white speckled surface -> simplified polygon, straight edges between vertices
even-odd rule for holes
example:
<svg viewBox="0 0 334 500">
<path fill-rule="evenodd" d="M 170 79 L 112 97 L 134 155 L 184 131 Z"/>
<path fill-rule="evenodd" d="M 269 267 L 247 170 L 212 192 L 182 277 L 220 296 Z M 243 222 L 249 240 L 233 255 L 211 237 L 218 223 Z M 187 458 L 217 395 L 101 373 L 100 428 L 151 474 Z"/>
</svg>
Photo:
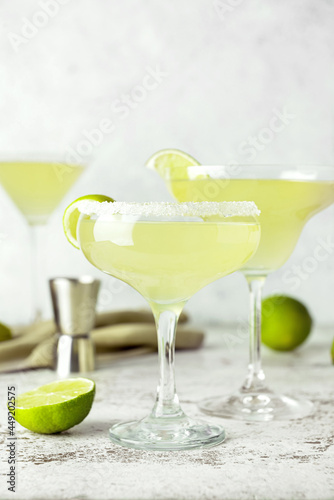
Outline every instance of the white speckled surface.
<svg viewBox="0 0 334 500">
<path fill-rule="evenodd" d="M 311 398 L 315 404 L 315 413 L 306 419 L 292 422 L 273 422 L 265 424 L 250 424 L 204 417 L 224 424 L 228 438 L 224 444 L 207 450 L 168 453 L 135 451 L 114 445 L 108 440 L 107 431 L 113 421 L 145 416 L 152 404 L 157 376 L 157 355 L 149 355 L 115 363 L 96 372 L 97 394 L 91 413 L 82 424 L 60 435 L 44 436 L 34 434 L 18 426 L 18 489 L 16 495 L 6 492 L 5 477 L 7 470 L 6 455 L 1 444 L 0 498 L 41 499 L 48 500 L 75 499 L 206 500 L 225 499 L 246 500 L 328 500 L 334 497 L 334 431 L 333 418 L 334 402 L 333 367 L 329 361 L 329 347 L 333 330 L 315 331 L 310 341 L 294 354 L 282 354 L 264 351 L 264 363 L 271 388 Z M 232 346 L 233 331 L 226 329 L 223 333 L 211 332 L 205 348 L 195 352 L 178 352 L 176 357 L 178 390 L 184 408 L 190 416 L 203 417 L 196 405 L 204 396 L 227 393 L 238 386 L 245 372 L 247 353 L 246 341 Z M 18 383 L 20 392 L 52 379 L 54 373 L 42 371 L 0 377 L 1 399 L 5 397 L 6 384 Z M 6 437 L 4 405 L 0 405 L 0 435 L 2 444 Z"/>
</svg>

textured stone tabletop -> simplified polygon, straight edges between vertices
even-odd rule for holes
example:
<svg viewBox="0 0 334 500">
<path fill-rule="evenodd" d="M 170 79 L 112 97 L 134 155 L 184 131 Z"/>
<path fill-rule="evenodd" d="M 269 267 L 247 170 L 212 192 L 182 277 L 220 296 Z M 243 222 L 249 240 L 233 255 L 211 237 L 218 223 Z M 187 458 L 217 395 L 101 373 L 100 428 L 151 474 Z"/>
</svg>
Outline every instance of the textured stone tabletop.
<svg viewBox="0 0 334 500">
<path fill-rule="evenodd" d="M 7 435 L 7 417 L 5 403 L 8 385 L 17 385 L 19 393 L 54 379 L 54 373 L 44 370 L 20 374 L 4 375 L 0 377 L 1 398 L 0 422 L 1 454 L 0 495 L 1 499 L 191 499 L 334 499 L 334 368 L 329 361 L 329 349 L 334 329 L 314 332 L 310 342 L 294 354 L 283 354 L 264 351 L 264 364 L 270 385 L 277 390 L 308 397 L 315 402 L 315 413 L 303 420 L 255 424 L 205 417 L 209 420 L 224 423 L 227 435 L 225 443 L 211 449 L 182 452 L 148 452 L 131 450 L 114 445 L 108 440 L 108 428 L 113 421 L 144 417 L 152 406 L 157 379 L 157 355 L 151 354 L 117 361 L 96 371 L 97 395 L 91 412 L 83 423 L 60 435 L 45 436 L 34 434 L 17 425 L 17 492 L 7 492 L 6 477 L 8 470 L 6 445 Z M 203 417 L 196 405 L 202 398 L 217 394 L 226 394 L 239 386 L 244 376 L 247 362 L 247 340 L 239 341 L 228 330 L 218 335 L 216 330 L 211 329 L 206 341 L 206 346 L 198 351 L 178 352 L 176 358 L 177 386 L 183 407 L 190 416 Z"/>
</svg>

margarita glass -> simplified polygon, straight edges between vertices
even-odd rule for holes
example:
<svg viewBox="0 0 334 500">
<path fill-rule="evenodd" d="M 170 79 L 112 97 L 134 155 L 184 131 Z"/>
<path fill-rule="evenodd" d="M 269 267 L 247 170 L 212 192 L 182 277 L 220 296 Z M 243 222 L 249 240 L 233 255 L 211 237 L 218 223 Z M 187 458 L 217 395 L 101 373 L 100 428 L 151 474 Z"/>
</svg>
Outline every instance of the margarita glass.
<svg viewBox="0 0 334 500">
<path fill-rule="evenodd" d="M 219 426 L 196 421 L 186 416 L 181 408 L 175 388 L 174 372 L 175 334 L 178 318 L 185 304 L 191 296 L 204 286 L 240 268 L 254 255 L 260 241 L 260 226 L 254 217 L 259 213 L 254 203 L 131 203 L 79 201 L 76 206 L 81 213 L 77 228 L 77 239 L 83 254 L 98 269 L 127 283 L 135 289 L 149 302 L 156 320 L 160 366 L 160 377 L 155 404 L 150 415 L 142 420 L 114 425 L 110 430 L 110 437 L 113 442 L 129 447 L 141 449 L 174 450 L 211 446 L 222 442 L 225 437 L 224 429 Z"/>
<path fill-rule="evenodd" d="M 59 159 L 50 159 L 49 155 L 42 157 L 24 154 L 24 159 L 13 157 L 0 158 L 0 183 L 25 218 L 30 227 L 31 241 L 32 283 L 33 320 L 39 320 L 42 314 L 41 305 L 42 294 L 41 271 L 41 263 L 44 257 L 39 253 L 40 247 L 40 242 L 44 239 L 42 234 L 43 228 L 47 223 L 49 217 L 72 186 L 82 173 L 85 168 L 81 165 L 67 164 Z"/>
<path fill-rule="evenodd" d="M 261 364 L 261 301 L 262 289 L 268 274 L 280 268 L 288 259 L 293 251 L 305 224 L 312 216 L 334 203 L 334 167 L 317 166 L 241 165 L 217 166 L 192 166 L 179 169 L 174 164 L 173 168 L 165 167 L 163 175 L 169 190 L 179 202 L 208 200 L 218 202 L 233 200 L 254 200 L 261 212 L 259 219 L 261 226 L 261 241 L 256 254 L 242 268 L 250 289 L 250 357 L 248 375 L 240 390 L 229 397 L 218 397 L 206 400 L 200 405 L 201 409 L 210 414 L 228 418 L 263 421 L 274 419 L 290 419 L 303 417 L 313 410 L 310 402 L 273 393 L 266 386 L 264 373 Z"/>
</svg>

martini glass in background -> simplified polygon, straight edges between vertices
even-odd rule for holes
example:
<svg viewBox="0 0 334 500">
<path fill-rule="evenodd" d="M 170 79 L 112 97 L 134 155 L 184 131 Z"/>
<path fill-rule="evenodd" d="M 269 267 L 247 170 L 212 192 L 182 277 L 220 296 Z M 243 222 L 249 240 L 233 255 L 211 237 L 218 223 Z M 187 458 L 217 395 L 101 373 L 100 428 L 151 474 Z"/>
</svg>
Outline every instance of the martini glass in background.
<svg viewBox="0 0 334 500">
<path fill-rule="evenodd" d="M 41 262 L 43 262 L 43 257 L 40 253 L 41 234 L 48 221 L 49 217 L 72 186 L 82 173 L 85 168 L 81 165 L 70 165 L 49 155 L 42 158 L 32 155 L 19 154 L 11 157 L 0 158 L 0 183 L 25 218 L 30 227 L 31 241 L 32 280 L 33 320 L 37 321 L 43 315 L 41 306 L 42 300 Z"/>
<path fill-rule="evenodd" d="M 179 169 L 165 167 L 163 175 L 169 191 L 179 202 L 210 200 L 208 201 L 253 200 L 261 211 L 259 219 L 261 226 L 261 239 L 259 247 L 253 258 L 249 260 L 242 270 L 248 282 L 250 293 L 250 360 L 247 378 L 239 391 L 229 397 L 216 397 L 202 402 L 201 409 L 210 414 L 222 417 L 258 421 L 301 418 L 311 412 L 313 405 L 308 401 L 297 399 L 274 393 L 267 387 L 261 363 L 261 311 L 262 291 L 267 275 L 281 267 L 288 259 L 293 251 L 305 224 L 312 216 L 334 203 L 334 167 L 322 166 L 237 165 L 231 166 L 192 166 Z"/>
<path fill-rule="evenodd" d="M 222 427 L 192 420 L 181 409 L 175 387 L 174 370 L 175 334 L 178 318 L 185 304 L 192 295 L 211 282 L 237 270 L 256 252 L 260 238 L 260 227 L 255 217 L 258 211 L 253 203 L 117 203 L 84 201 L 77 204 L 81 214 L 77 229 L 77 235 L 81 250 L 90 263 L 100 270 L 129 284 L 149 302 L 156 320 L 160 366 L 160 377 L 155 404 L 150 415 L 142 420 L 117 424 L 110 429 L 110 437 L 114 443 L 138 449 L 174 450 L 212 446 L 224 440 L 225 434 Z"/>
</svg>

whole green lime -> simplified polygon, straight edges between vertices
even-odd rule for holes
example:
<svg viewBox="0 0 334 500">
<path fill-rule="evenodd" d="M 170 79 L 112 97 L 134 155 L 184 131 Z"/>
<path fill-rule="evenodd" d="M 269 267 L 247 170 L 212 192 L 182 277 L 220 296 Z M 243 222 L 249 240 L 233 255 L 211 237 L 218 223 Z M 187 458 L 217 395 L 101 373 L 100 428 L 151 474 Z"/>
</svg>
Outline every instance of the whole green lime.
<svg viewBox="0 0 334 500">
<path fill-rule="evenodd" d="M 10 340 L 12 337 L 12 333 L 10 328 L 4 324 L 2 323 L 0 323 L 0 342 L 3 341 Z"/>
<path fill-rule="evenodd" d="M 295 349 L 303 343 L 310 334 L 312 326 L 312 319 L 310 314 L 304 304 L 297 300 L 291 297 L 282 295 L 274 295 L 263 300 L 262 305 L 262 343 L 272 349 L 280 351 L 290 351 Z"/>
<path fill-rule="evenodd" d="M 334 338 L 333 341 L 331 349 L 331 354 L 332 362 L 334 365 Z"/>
</svg>

